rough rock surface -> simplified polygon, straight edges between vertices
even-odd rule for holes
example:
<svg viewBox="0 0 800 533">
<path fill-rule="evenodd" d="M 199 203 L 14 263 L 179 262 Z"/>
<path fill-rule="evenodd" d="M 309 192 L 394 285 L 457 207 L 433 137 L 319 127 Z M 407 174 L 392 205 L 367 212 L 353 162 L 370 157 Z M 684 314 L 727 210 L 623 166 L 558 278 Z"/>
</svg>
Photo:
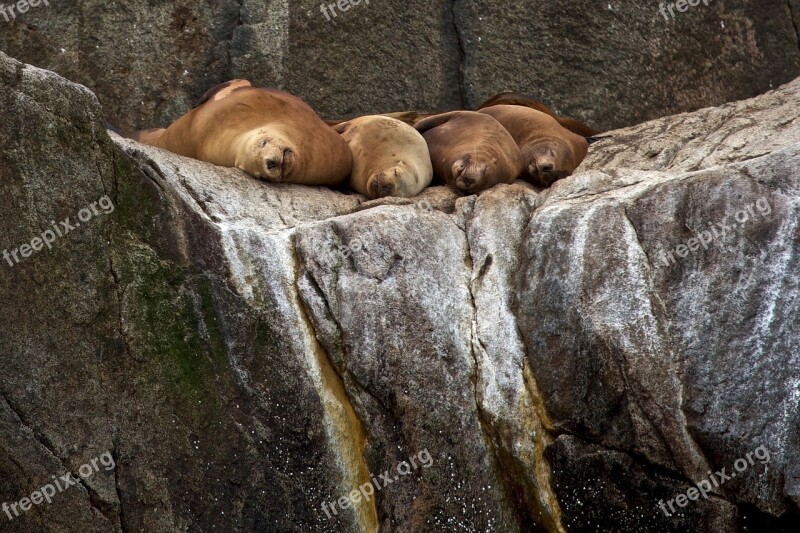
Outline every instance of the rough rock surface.
<svg viewBox="0 0 800 533">
<path fill-rule="evenodd" d="M 408 109 L 435 110 L 477 105 L 489 95 L 506 89 L 532 93 L 561 112 L 583 120 L 602 130 L 761 94 L 800 75 L 800 3 L 796 0 L 714 0 L 664 20 L 657 1 L 621 0 L 590 2 L 583 0 L 384 0 L 359 3 L 326 19 L 319 0 L 208 0 L 200 2 L 176 2 L 83 0 L 33 8 L 8 23 L 0 17 L 0 50 L 25 62 L 55 71 L 95 91 L 109 120 L 123 128 L 163 126 L 187 111 L 212 84 L 243 76 L 261 85 L 282 87 L 301 96 L 329 118 Z"/>
<path fill-rule="evenodd" d="M 1 515 L 2 531 L 467 531 L 733 531 L 740 528 L 797 531 L 800 506 L 800 333 L 798 262 L 800 206 L 800 79 L 759 98 L 635 126 L 597 144 L 580 172 L 541 194 L 522 184 L 499 186 L 479 196 L 460 197 L 445 188 L 433 188 L 413 200 L 376 201 L 325 189 L 265 184 L 232 169 L 222 169 L 106 135 L 98 102 L 87 89 L 0 55 L 0 250 L 15 248 L 108 193 L 116 206 L 14 267 L 0 262 L 0 358 L 0 502 L 15 502 L 49 481 L 110 450 L 117 467 L 87 479 L 11 522 Z M 657 506 L 749 454 L 762 446 L 769 451 L 769 461 L 756 461 L 711 494 L 668 518 Z M 328 518 L 322 507 L 426 449 L 433 462 L 384 486 L 376 496 Z M 675 250 L 713 226 L 719 236 L 682 257 Z"/>
</svg>

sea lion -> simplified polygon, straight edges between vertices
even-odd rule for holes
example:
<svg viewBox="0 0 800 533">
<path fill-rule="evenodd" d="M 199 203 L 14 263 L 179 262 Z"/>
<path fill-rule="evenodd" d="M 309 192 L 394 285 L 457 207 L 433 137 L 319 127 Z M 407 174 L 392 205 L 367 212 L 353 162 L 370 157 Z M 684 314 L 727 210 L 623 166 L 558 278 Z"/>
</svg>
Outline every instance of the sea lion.
<svg viewBox="0 0 800 533">
<path fill-rule="evenodd" d="M 493 118 L 484 114 L 470 111 L 454 111 L 424 119 L 414 126 L 422 134 L 428 145 L 435 175 L 452 187 L 471 194 L 487 189 L 499 183 L 511 183 L 523 172 L 524 166 L 520 151 L 512 136 Z"/>
<path fill-rule="evenodd" d="M 537 185 L 546 187 L 558 180 L 571 175 L 587 155 L 589 143 L 585 138 L 563 127 L 552 117 L 544 113 L 527 107 L 508 105 L 499 105 L 486 108 L 478 112 L 493 117 L 505 127 L 519 146 L 527 173 L 523 177 Z"/>
<path fill-rule="evenodd" d="M 519 93 L 509 92 L 504 92 L 491 97 L 479 106 L 478 110 L 500 105 L 514 105 L 528 107 L 547 114 L 556 119 L 562 126 L 576 134 L 586 137 L 595 137 L 599 132 L 580 122 L 575 120 L 557 115 L 554 111 L 544 104 L 528 96 Z"/>
<path fill-rule="evenodd" d="M 413 126 L 417 123 L 426 118 L 440 114 L 441 113 L 434 113 L 411 111 L 399 112 L 383 113 L 375 116 L 382 116 L 392 118 L 400 121 L 408 125 Z M 334 127 L 349 121 L 353 119 L 342 119 L 338 120 L 324 120 L 329 126 Z"/>
<path fill-rule="evenodd" d="M 163 131 L 150 130 L 136 134 L 142 142 L 186 156 L 218 165 L 238 168 L 255 177 L 274 182 L 313 185 L 332 185 L 344 181 L 350 174 L 352 167 L 352 155 L 345 141 L 319 118 L 312 108 L 300 99 L 280 90 L 257 88 L 245 80 L 234 80 L 213 88 L 205 95 L 199 104 Z"/>
<path fill-rule="evenodd" d="M 357 118 L 334 127 L 342 136 L 352 151 L 353 159 L 353 168 L 350 179 L 350 184 L 353 189 L 371 199 L 375 199 L 387 196 L 412 197 L 422 192 L 431 183 L 433 176 L 432 164 L 426 141 L 421 134 L 412 127 L 396 119 L 377 115 Z"/>
</svg>

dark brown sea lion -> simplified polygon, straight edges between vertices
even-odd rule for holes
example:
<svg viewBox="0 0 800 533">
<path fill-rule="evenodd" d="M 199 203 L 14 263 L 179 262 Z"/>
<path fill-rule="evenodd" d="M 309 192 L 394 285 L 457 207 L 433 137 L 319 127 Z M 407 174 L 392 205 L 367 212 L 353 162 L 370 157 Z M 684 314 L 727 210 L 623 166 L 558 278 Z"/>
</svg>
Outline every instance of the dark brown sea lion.
<svg viewBox="0 0 800 533">
<path fill-rule="evenodd" d="M 488 115 L 469 111 L 455 111 L 426 118 L 416 124 L 415 128 L 422 134 L 428 145 L 435 175 L 449 185 L 468 193 L 475 193 L 489 188 L 499 183 L 511 183 L 523 172 L 524 166 L 520 151 L 512 136 L 500 123 Z"/>
<path fill-rule="evenodd" d="M 545 113 L 554 118 L 564 127 L 573 132 L 584 137 L 591 137 L 596 136 L 599 132 L 575 120 L 557 115 L 554 111 L 544 104 L 528 96 L 519 93 L 509 92 L 504 92 L 491 97 L 478 107 L 479 110 L 498 105 L 514 105 L 526 107 Z"/>
<path fill-rule="evenodd" d="M 527 173 L 523 177 L 540 186 L 549 186 L 557 180 L 571 175 L 587 155 L 589 143 L 585 138 L 563 127 L 552 117 L 542 112 L 524 106 L 498 105 L 483 109 L 479 113 L 488 115 L 496 119 L 511 135 L 519 146 Z"/>
</svg>

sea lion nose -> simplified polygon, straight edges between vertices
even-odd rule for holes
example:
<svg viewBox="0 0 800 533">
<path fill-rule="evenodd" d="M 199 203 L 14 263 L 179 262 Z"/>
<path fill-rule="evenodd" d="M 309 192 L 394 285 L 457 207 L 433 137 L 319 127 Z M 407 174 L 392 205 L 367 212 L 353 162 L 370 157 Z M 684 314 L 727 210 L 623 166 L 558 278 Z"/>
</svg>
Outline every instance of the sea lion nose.
<svg viewBox="0 0 800 533">
<path fill-rule="evenodd" d="M 383 171 L 375 175 L 368 181 L 368 191 L 369 189 L 371 199 L 375 199 L 395 195 L 396 179 L 387 174 L 387 172 Z"/>
<path fill-rule="evenodd" d="M 459 178 L 459 182 L 461 182 L 465 188 L 470 188 L 475 185 L 475 180 L 473 177 L 469 176 L 461 176 L 463 177 Z"/>
<path fill-rule="evenodd" d="M 540 168 L 541 173 L 552 173 L 554 169 L 554 165 L 550 163 L 545 163 L 547 164 L 543 164 Z"/>
<path fill-rule="evenodd" d="M 285 166 L 288 160 L 293 154 L 292 150 L 288 148 L 285 148 L 280 155 L 274 155 L 266 159 L 265 162 L 266 168 L 271 171 L 277 169 L 281 168 Z"/>
</svg>

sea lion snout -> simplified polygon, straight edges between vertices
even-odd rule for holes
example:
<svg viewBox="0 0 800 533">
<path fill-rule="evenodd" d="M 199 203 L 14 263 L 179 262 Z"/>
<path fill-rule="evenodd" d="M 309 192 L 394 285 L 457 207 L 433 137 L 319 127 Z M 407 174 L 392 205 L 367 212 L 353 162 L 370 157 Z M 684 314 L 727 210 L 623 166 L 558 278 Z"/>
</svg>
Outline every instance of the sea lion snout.
<svg viewBox="0 0 800 533">
<path fill-rule="evenodd" d="M 269 180 L 279 181 L 285 178 L 291 169 L 295 154 L 292 149 L 276 144 L 268 143 L 265 148 L 263 159 L 264 176 Z"/>
<path fill-rule="evenodd" d="M 528 156 L 528 171 L 535 184 L 541 186 L 548 187 L 557 181 L 570 176 L 574 169 L 573 158 L 570 148 L 564 143 L 558 140 L 551 139 L 537 145 Z"/>
<path fill-rule="evenodd" d="M 396 169 L 385 171 L 380 171 L 369 178 L 367 187 L 370 199 L 376 199 L 388 196 L 394 196 L 396 191 L 398 180 L 400 176 L 399 170 L 395 168 Z"/>
<path fill-rule="evenodd" d="M 547 160 L 536 160 L 529 165 L 529 172 L 534 181 L 538 185 L 548 187 L 557 181 L 565 178 L 571 175 L 571 172 L 559 168 L 554 162 Z"/>
<path fill-rule="evenodd" d="M 544 163 L 546 164 L 542 164 L 539 168 L 539 172 L 545 174 L 550 174 L 552 173 L 554 169 L 554 165 L 551 163 Z"/>
<path fill-rule="evenodd" d="M 461 190 L 468 191 L 481 187 L 488 172 L 488 164 L 468 158 L 463 158 L 456 161 L 452 167 L 452 174 L 455 187 Z"/>
</svg>

